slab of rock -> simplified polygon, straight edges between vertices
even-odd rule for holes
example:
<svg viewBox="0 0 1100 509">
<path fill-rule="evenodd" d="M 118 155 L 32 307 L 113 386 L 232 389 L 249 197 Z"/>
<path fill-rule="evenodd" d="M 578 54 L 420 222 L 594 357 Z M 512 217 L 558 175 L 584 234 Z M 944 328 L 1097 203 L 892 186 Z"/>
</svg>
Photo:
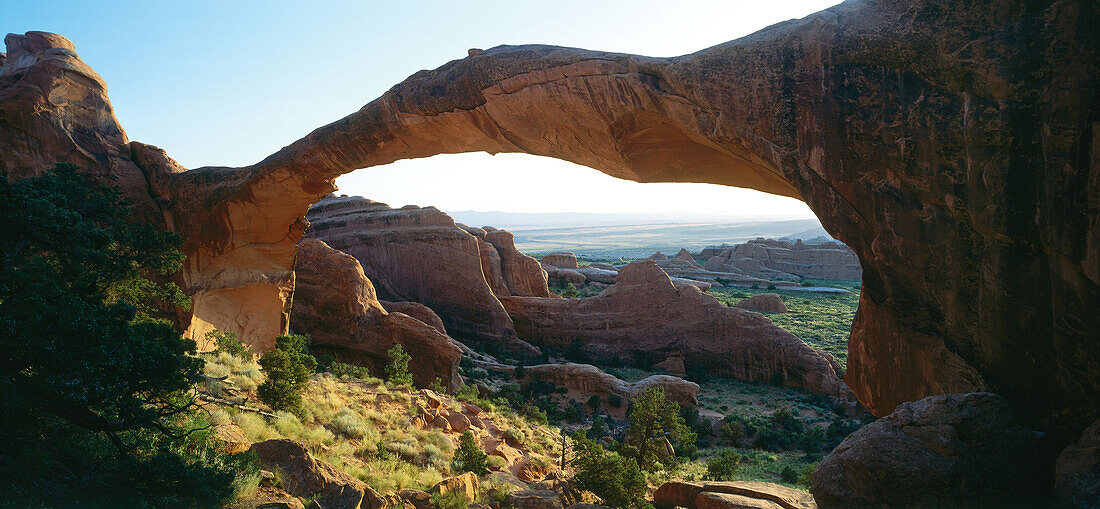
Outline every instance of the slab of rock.
<svg viewBox="0 0 1100 509">
<path fill-rule="evenodd" d="M 788 311 L 783 300 L 778 294 L 770 293 L 758 294 L 738 302 L 736 306 L 743 309 L 747 309 L 764 313 L 775 314 L 787 313 Z"/>
<path fill-rule="evenodd" d="M 311 349 L 317 352 L 328 353 L 340 360 L 369 367 L 372 373 L 381 374 L 390 360 L 387 351 L 399 343 L 413 359 L 409 366 L 415 382 L 421 386 L 429 385 L 438 378 L 454 390 L 462 385 L 457 366 L 463 352 L 452 339 L 434 327 L 402 313 L 388 313 L 377 299 L 374 287 L 355 258 L 332 248 L 320 240 L 309 238 L 301 240 L 297 261 L 297 288 L 291 317 L 294 331 L 311 335 Z"/>
<path fill-rule="evenodd" d="M 663 484 L 653 493 L 654 505 L 659 509 L 670 509 L 681 507 L 689 509 L 743 507 L 753 508 L 814 509 L 818 507 L 810 494 L 803 491 L 771 483 L 753 481 L 701 482 L 674 481 Z"/>
<path fill-rule="evenodd" d="M 428 306 L 441 318 L 450 334 L 462 341 L 529 352 L 536 351 L 518 338 L 510 319 L 486 279 L 481 252 L 493 247 L 455 224 L 452 218 L 433 207 L 408 206 L 398 209 L 360 197 L 341 197 L 329 196 L 309 209 L 310 228 L 306 233 L 306 238 L 316 238 L 355 257 L 383 300 L 418 302 Z"/>
<path fill-rule="evenodd" d="M 559 251 L 548 253 L 539 259 L 540 264 L 544 266 L 549 265 L 561 268 L 578 268 L 578 263 L 575 254 L 571 252 Z"/>
<path fill-rule="evenodd" d="M 443 334 L 447 334 L 444 324 L 438 315 L 428 307 L 420 303 L 414 302 L 396 302 L 380 300 L 379 302 L 385 310 L 391 313 L 402 313 L 433 327 Z"/>
<path fill-rule="evenodd" d="M 561 363 L 526 366 L 523 384 L 538 380 L 549 382 L 585 394 L 599 394 L 605 402 L 608 396 L 615 395 L 620 396 L 625 402 L 629 402 L 652 387 L 663 387 L 667 398 L 680 404 L 693 406 L 698 404 L 697 397 L 699 390 L 699 384 L 668 375 L 652 375 L 637 382 L 626 382 L 591 365 L 572 363 Z"/>
<path fill-rule="evenodd" d="M 531 489 L 513 492 L 509 495 L 507 500 L 510 507 L 517 509 L 562 509 L 563 505 L 557 492 L 553 490 L 546 490 Z"/>
<path fill-rule="evenodd" d="M 543 267 L 547 275 L 548 281 L 560 285 L 572 284 L 576 287 L 581 287 L 586 283 L 587 279 L 585 275 L 574 269 L 567 269 L 561 268 L 551 265 L 544 265 Z"/>
<path fill-rule="evenodd" d="M 812 492 L 821 509 L 951 507 L 1039 507 L 1047 494 L 1046 477 L 1042 472 L 1047 463 L 1041 459 L 1040 434 L 1019 426 L 1004 398 L 989 392 L 933 396 L 900 405 L 894 412 L 852 433 L 820 463 L 812 477 Z"/>
<path fill-rule="evenodd" d="M 785 384 L 836 397 L 842 401 L 852 401 L 850 392 L 837 374 L 839 367 L 832 358 L 810 347 L 760 314 L 725 306 L 712 297 L 691 286 L 676 287 L 655 262 L 636 261 L 620 271 L 618 282 L 597 296 L 583 299 L 545 299 L 514 297 L 502 299 L 520 335 L 533 343 L 564 350 L 576 344 L 589 356 L 606 361 L 632 356 L 650 357 L 655 362 L 671 356 L 680 357 L 688 369 L 701 368 L 712 374 L 753 381 L 781 380 Z"/>
<path fill-rule="evenodd" d="M 361 481 L 337 469 L 324 461 L 315 459 L 301 443 L 287 439 L 275 439 L 253 444 L 251 450 L 263 464 L 274 466 L 284 474 L 281 478 L 283 487 L 290 494 L 301 497 L 316 497 L 323 501 L 325 507 L 355 509 L 362 507 L 381 508 L 379 495 Z"/>
<path fill-rule="evenodd" d="M 799 240 L 793 242 L 782 240 L 758 238 L 745 243 L 722 249 L 708 258 L 705 266 L 708 270 L 733 272 L 766 279 L 792 280 L 802 278 L 852 281 L 861 279 L 862 271 L 856 254 L 845 245 L 835 242 L 826 242 L 819 244 L 806 244 Z"/>
</svg>

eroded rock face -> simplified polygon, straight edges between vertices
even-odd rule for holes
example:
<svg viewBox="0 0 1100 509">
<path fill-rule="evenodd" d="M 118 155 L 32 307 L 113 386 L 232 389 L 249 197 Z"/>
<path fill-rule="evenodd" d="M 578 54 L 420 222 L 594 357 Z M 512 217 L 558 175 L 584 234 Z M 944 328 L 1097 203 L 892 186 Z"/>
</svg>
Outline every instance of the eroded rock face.
<svg viewBox="0 0 1100 509">
<path fill-rule="evenodd" d="M 518 340 L 510 318 L 487 282 L 482 263 L 482 249 L 493 248 L 485 241 L 479 250 L 479 239 L 456 225 L 449 216 L 432 207 L 409 206 L 397 209 L 359 197 L 328 197 L 312 207 L 309 214 L 310 227 L 305 236 L 319 239 L 355 257 L 383 300 L 419 302 L 431 308 L 443 321 L 448 332 L 458 339 L 480 345 L 530 350 L 530 346 Z"/>
<path fill-rule="evenodd" d="M 848 437 L 821 462 L 812 476 L 812 493 L 821 509 L 969 507 L 1037 507 L 1048 494 L 1045 474 L 1050 464 L 1040 459 L 1039 434 L 1018 425 L 1005 399 L 990 393 L 971 393 L 934 396 L 900 405 L 894 412 L 858 430 Z"/>
<path fill-rule="evenodd" d="M 1067 507 L 1080 508 L 1100 507 L 1100 419 L 1086 429 L 1078 440 L 1061 451 L 1056 460 L 1054 484 L 1055 499 Z"/>
<path fill-rule="evenodd" d="M 377 299 L 374 287 L 355 258 L 332 248 L 320 240 L 304 238 L 300 245 L 296 265 L 297 284 L 295 292 L 291 326 L 294 332 L 309 334 L 312 340 L 311 350 L 332 355 L 339 360 L 369 367 L 374 374 L 380 374 L 390 359 L 386 352 L 398 343 L 413 359 L 409 367 L 415 381 L 419 386 L 426 386 L 438 379 L 455 391 L 462 385 L 457 366 L 463 352 L 452 339 L 435 327 L 400 312 L 388 312 Z"/>
<path fill-rule="evenodd" d="M 547 277 L 537 260 L 518 251 L 514 244 L 514 236 L 506 230 L 494 230 L 485 234 L 485 240 L 494 247 L 500 259 L 501 272 L 509 293 L 516 296 L 549 297 L 549 291 L 547 285 Z"/>
<path fill-rule="evenodd" d="M 672 356 L 680 357 L 688 369 L 701 368 L 713 374 L 746 380 L 777 381 L 846 400 L 851 394 L 837 375 L 837 369 L 827 356 L 807 345 L 760 314 L 725 306 L 692 285 L 676 285 L 652 260 L 633 262 L 620 272 L 618 282 L 594 297 L 579 299 L 550 299 L 511 297 L 502 299 L 521 337 L 538 345 L 546 345 L 561 350 L 577 348 L 594 358 L 606 361 L 630 357 L 649 365 Z"/>
</svg>

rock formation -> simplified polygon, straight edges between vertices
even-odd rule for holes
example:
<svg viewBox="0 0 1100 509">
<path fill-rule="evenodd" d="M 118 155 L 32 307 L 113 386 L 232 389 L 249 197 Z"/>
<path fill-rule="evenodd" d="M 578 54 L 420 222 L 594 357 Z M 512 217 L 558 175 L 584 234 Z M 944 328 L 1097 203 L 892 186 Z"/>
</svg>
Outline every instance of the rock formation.
<svg viewBox="0 0 1100 509">
<path fill-rule="evenodd" d="M 701 368 L 713 374 L 748 380 L 775 381 L 847 400 L 851 395 L 837 374 L 839 367 L 831 357 L 810 347 L 760 314 L 725 306 L 691 284 L 675 285 L 653 260 L 632 262 L 619 273 L 619 281 L 594 297 L 582 299 L 553 299 L 510 297 L 501 299 L 512 318 L 519 336 L 537 345 L 545 345 L 559 350 L 578 349 L 593 358 L 605 361 L 631 359 L 647 366 L 671 356 L 681 357 L 688 370 Z"/>
<path fill-rule="evenodd" d="M 374 287 L 355 258 L 332 248 L 320 240 L 304 239 L 300 245 L 295 268 L 297 279 L 290 325 L 294 332 L 309 334 L 312 340 L 311 350 L 332 355 L 339 360 L 369 367 L 374 375 L 381 374 L 389 359 L 387 351 L 399 343 L 413 359 L 409 367 L 416 383 L 426 387 L 438 378 L 453 391 L 462 385 L 457 368 L 463 351 L 441 330 L 400 312 L 388 312 L 377 299 Z"/>
<path fill-rule="evenodd" d="M 494 247 L 501 261 L 501 272 L 510 295 L 537 297 L 549 297 L 546 274 L 542 269 L 538 261 L 531 257 L 523 254 L 516 249 L 513 236 L 509 231 L 496 229 L 485 234 L 485 240 Z"/>
<path fill-rule="evenodd" d="M 548 254 L 540 258 L 539 262 L 544 267 L 548 265 L 563 268 L 570 268 L 574 269 L 578 268 L 577 258 L 573 252 L 556 251 Z"/>
<path fill-rule="evenodd" d="M 258 347 L 287 326 L 294 254 L 307 207 L 331 191 L 336 175 L 401 159 L 459 152 L 525 152 L 564 159 L 635 181 L 693 181 L 745 187 L 805 200 L 831 234 L 852 248 L 862 261 L 863 285 L 845 376 L 862 402 L 878 416 L 928 395 L 992 390 L 1005 396 L 1026 423 L 1055 433 L 1057 442 L 1067 445 L 1100 416 L 1100 350 L 1096 349 L 1100 302 L 1100 133 L 1093 108 L 1100 78 L 1100 14 L 1094 0 L 1007 1 L 977 5 L 959 0 L 850 0 L 804 18 L 778 23 L 746 37 L 680 57 L 655 58 L 537 45 L 495 47 L 414 75 L 347 117 L 327 125 L 251 167 L 184 170 L 160 151 L 121 138 L 100 83 L 75 70 L 85 68 L 62 37 L 11 36 L 0 76 L 0 159 L 5 176 L 43 172 L 43 164 L 87 150 L 89 171 L 100 171 L 100 157 L 128 157 L 143 172 L 167 226 L 186 237 L 183 287 L 195 300 L 189 335 L 214 326 L 231 330 Z M 82 100 L 51 102 L 53 93 Z"/>
<path fill-rule="evenodd" d="M 787 313 L 788 311 L 783 300 L 779 295 L 771 293 L 765 293 L 763 294 L 758 294 L 738 302 L 736 306 L 740 308 L 766 313 Z"/>
<path fill-rule="evenodd" d="M 822 461 L 812 476 L 812 491 L 820 509 L 946 507 L 1035 507 L 1047 494 L 1033 491 L 1048 464 L 1039 459 L 1040 434 L 1020 427 L 1003 397 L 988 393 L 938 395 L 902 404 L 892 413 L 858 430 L 849 436 Z"/>
<path fill-rule="evenodd" d="M 308 238 L 317 238 L 359 260 L 367 277 L 373 282 L 381 299 L 389 301 L 414 301 L 428 306 L 441 318 L 448 332 L 459 340 L 496 348 L 500 347 L 531 351 L 531 347 L 518 339 L 511 321 L 486 279 L 487 272 L 483 267 L 483 260 L 502 260 L 493 246 L 457 226 L 449 216 L 432 207 L 409 206 L 397 209 L 359 197 L 328 197 L 310 208 Z M 534 276 L 516 277 L 512 278 L 529 284 Z M 492 256 L 482 257 L 485 250 L 492 250 Z M 506 287 L 506 278 L 498 281 Z"/>
<path fill-rule="evenodd" d="M 808 245 L 799 240 L 793 243 L 787 241 L 771 239 L 757 239 L 721 250 L 706 258 L 705 269 L 712 271 L 729 272 L 771 280 L 796 280 L 800 278 L 839 280 L 860 280 L 861 270 L 856 254 L 849 247 L 833 242 Z"/>
<path fill-rule="evenodd" d="M 322 507 L 379 509 L 383 506 L 380 495 L 361 481 L 337 469 L 328 463 L 314 458 L 303 444 L 290 439 L 275 439 L 253 444 L 251 450 L 262 464 L 276 468 L 282 473 L 280 477 L 281 483 L 288 493 L 300 497 L 314 498 L 321 503 Z"/>
<path fill-rule="evenodd" d="M 605 401 L 608 396 L 616 395 L 622 398 L 624 407 L 630 401 L 639 396 L 651 387 L 660 387 L 664 389 L 667 398 L 680 404 L 693 406 L 698 404 L 697 396 L 699 391 L 699 384 L 668 375 L 653 375 L 636 382 L 626 382 L 591 365 L 574 363 L 528 365 L 524 369 L 524 378 L 521 382 L 539 380 L 548 382 L 586 395 L 599 394 Z"/>
</svg>

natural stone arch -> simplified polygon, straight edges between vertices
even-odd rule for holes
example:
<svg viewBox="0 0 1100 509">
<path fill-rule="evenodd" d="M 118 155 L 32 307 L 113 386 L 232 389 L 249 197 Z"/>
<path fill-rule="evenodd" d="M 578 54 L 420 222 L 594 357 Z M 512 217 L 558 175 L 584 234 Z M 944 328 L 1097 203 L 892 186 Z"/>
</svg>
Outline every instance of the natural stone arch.
<svg viewBox="0 0 1100 509">
<path fill-rule="evenodd" d="M 309 204 L 333 189 L 332 180 L 340 174 L 401 159 L 467 151 L 524 152 L 564 159 L 632 180 L 706 182 L 747 187 L 805 200 L 830 232 L 857 251 L 864 268 L 864 290 L 851 341 L 847 381 L 863 403 L 880 416 L 899 403 L 938 393 L 992 390 L 1006 395 L 1026 423 L 1072 436 L 1097 417 L 1100 362 L 1096 347 L 1100 320 L 1100 194 L 1092 184 L 1100 180 L 1095 103 L 1097 74 L 1095 8 L 1084 1 L 1055 1 L 1041 10 L 1010 1 L 972 6 L 959 1 L 852 1 L 799 20 L 782 23 L 741 39 L 678 58 L 653 58 L 544 46 L 502 46 L 416 74 L 352 115 L 318 130 L 250 168 L 181 170 L 161 154 L 138 145 L 133 152 L 158 193 L 175 203 L 169 222 L 189 234 L 187 275 L 200 315 L 205 296 L 256 285 L 273 287 L 284 317 L 292 287 L 294 246 L 304 226 L 300 220 Z M 227 319 L 212 312 L 211 318 L 196 315 L 194 325 Z"/>
</svg>

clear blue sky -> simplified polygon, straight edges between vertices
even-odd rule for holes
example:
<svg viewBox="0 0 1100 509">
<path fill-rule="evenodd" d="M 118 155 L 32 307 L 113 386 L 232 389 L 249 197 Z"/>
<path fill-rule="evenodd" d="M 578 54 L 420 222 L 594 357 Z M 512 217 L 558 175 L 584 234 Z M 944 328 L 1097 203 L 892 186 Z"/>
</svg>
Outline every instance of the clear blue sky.
<svg viewBox="0 0 1100 509">
<path fill-rule="evenodd" d="M 745 35 L 778 21 L 805 16 L 837 2 L 829 0 L 639 1 L 476 2 L 352 1 L 289 2 L 281 1 L 102 1 L 0 0 L 0 31 L 7 33 L 40 30 L 61 33 L 73 41 L 80 56 L 105 78 L 118 117 L 131 139 L 160 146 L 187 167 L 251 164 L 322 125 L 353 112 L 411 74 L 465 56 L 467 48 L 486 48 L 501 44 L 542 43 L 659 56 L 688 53 Z M 361 171 L 337 180 L 342 193 L 360 194 L 394 204 L 434 204 L 446 210 L 625 212 L 695 212 L 808 217 L 809 211 L 802 203 L 748 191 L 693 184 L 631 184 L 567 163 L 521 155 L 497 156 L 471 154 L 405 162 Z M 574 188 L 603 190 L 599 196 L 547 192 L 549 170 Z"/>
</svg>

